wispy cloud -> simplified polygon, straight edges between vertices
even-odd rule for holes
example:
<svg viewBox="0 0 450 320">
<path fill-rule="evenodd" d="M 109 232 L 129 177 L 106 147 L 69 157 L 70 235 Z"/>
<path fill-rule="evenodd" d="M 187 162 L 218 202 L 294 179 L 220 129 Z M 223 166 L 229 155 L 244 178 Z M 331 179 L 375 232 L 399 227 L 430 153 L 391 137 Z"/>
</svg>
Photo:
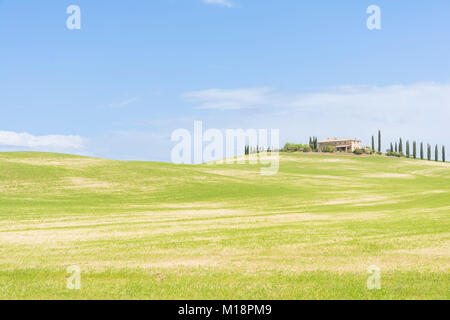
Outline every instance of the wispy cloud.
<svg viewBox="0 0 450 320">
<path fill-rule="evenodd" d="M 0 131 L 0 146 L 22 147 L 31 148 L 40 148 L 71 149 L 80 149 L 83 145 L 83 140 L 80 136 L 74 135 L 52 135 L 38 136 L 32 135 L 28 133 L 20 133 L 8 131 Z"/>
<path fill-rule="evenodd" d="M 387 121 L 404 117 L 408 118 L 428 114 L 450 115 L 450 84 L 424 83 L 417 83 L 408 85 L 376 86 L 369 86 L 355 85 L 325 88 L 311 92 L 295 94 L 278 93 L 274 89 L 265 87 L 259 88 L 245 88 L 229 90 L 217 89 L 189 92 L 182 96 L 187 100 L 198 104 L 195 108 L 202 109 L 228 110 L 247 109 L 263 109 L 273 108 L 279 112 L 285 112 L 290 110 L 320 113 L 324 115 L 336 114 L 338 116 L 348 115 L 361 117 L 382 119 Z"/>
<path fill-rule="evenodd" d="M 231 8 L 235 7 L 234 3 L 228 0 L 203 0 L 203 2 L 207 4 L 218 5 L 226 7 Z"/>
<path fill-rule="evenodd" d="M 335 114 L 356 116 L 362 118 L 374 119 L 388 121 L 400 121 L 420 117 L 431 118 L 440 115 L 446 115 L 450 116 L 450 84 L 424 83 L 418 83 L 409 85 L 396 85 L 380 87 L 374 86 L 348 86 L 329 88 L 322 91 L 305 94 L 301 94 L 289 99 L 290 101 L 289 106 L 298 110 L 320 112 L 326 114 Z"/>
<path fill-rule="evenodd" d="M 119 108 L 127 106 L 139 100 L 138 99 L 137 97 L 133 97 L 131 98 L 125 99 L 116 103 L 111 104 L 107 107 L 114 108 Z"/>
<path fill-rule="evenodd" d="M 248 88 L 227 90 L 221 89 L 212 89 L 200 91 L 189 92 L 184 94 L 183 99 L 200 104 L 196 107 L 199 109 L 234 110 L 241 109 L 256 108 L 276 102 L 276 99 L 272 95 L 273 89 L 266 87 L 260 87 L 258 88 Z"/>
</svg>

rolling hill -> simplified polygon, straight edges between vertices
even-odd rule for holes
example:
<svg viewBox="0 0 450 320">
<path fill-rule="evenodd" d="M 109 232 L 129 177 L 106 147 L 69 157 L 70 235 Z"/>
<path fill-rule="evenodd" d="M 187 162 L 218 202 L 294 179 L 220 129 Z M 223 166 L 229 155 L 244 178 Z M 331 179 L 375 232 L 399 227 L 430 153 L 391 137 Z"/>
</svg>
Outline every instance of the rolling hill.
<svg viewBox="0 0 450 320">
<path fill-rule="evenodd" d="M 166 163 L 116 161 L 57 154 L 21 153 L 0 153 L 0 299 L 353 299 L 450 299 L 450 164 L 375 156 L 304 154 L 281 154 L 280 172 L 273 176 L 260 176 L 258 165 L 240 164 L 177 165 Z M 70 290 L 66 287 L 68 266 L 78 266 L 81 271 L 81 290 Z M 381 290 L 367 290 L 368 266 L 379 266 L 381 277 Z"/>
</svg>

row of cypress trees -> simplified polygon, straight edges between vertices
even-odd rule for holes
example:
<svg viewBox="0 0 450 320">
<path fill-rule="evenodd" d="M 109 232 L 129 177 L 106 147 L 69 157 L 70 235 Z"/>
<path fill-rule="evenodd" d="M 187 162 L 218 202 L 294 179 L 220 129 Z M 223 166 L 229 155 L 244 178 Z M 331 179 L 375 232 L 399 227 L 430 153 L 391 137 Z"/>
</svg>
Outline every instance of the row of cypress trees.
<svg viewBox="0 0 450 320">
<path fill-rule="evenodd" d="M 407 139 L 405 147 L 406 148 L 405 153 L 406 157 L 416 159 L 418 158 L 417 152 L 418 152 L 417 146 L 417 142 L 415 141 L 412 142 L 412 151 L 411 148 L 410 141 Z M 404 155 L 403 150 L 403 141 L 401 137 L 398 142 L 390 143 L 390 147 L 389 152 L 397 154 L 401 156 Z M 432 160 L 432 148 L 430 144 L 427 144 L 427 150 L 426 152 L 427 160 Z M 421 141 L 419 155 L 421 160 L 424 160 L 425 156 L 424 145 Z M 439 161 L 439 148 L 436 143 L 434 153 L 434 161 Z M 381 153 L 381 132 L 379 129 L 378 134 L 378 153 L 382 154 Z M 445 157 L 446 153 L 445 151 L 445 147 L 443 144 L 441 152 L 442 156 L 441 157 L 442 162 L 446 161 Z M 376 137 L 372 136 L 372 150 L 375 151 L 375 138 Z"/>
<path fill-rule="evenodd" d="M 248 145 L 246 146 L 245 147 L 245 155 L 255 154 L 259 154 L 259 153 L 264 151 L 264 148 L 262 147 L 257 146 L 255 147 L 251 147 Z M 271 152 L 271 150 L 269 146 L 266 151 L 269 153 Z"/>
<path fill-rule="evenodd" d="M 377 150 L 380 155 L 382 151 L 381 150 L 381 130 L 379 130 L 378 133 L 378 150 Z M 372 151 L 374 152 L 376 151 L 375 146 L 375 138 L 376 137 L 372 136 Z"/>
<path fill-rule="evenodd" d="M 417 159 L 418 155 L 417 154 L 417 142 L 415 141 L 412 142 L 412 154 L 411 151 L 410 140 L 406 140 L 406 147 L 405 154 L 407 158 Z M 401 137 L 398 143 L 396 142 L 390 144 L 390 153 L 396 153 L 403 154 L 403 142 Z M 432 161 L 432 146 L 429 144 L 427 144 L 426 149 L 426 156 L 427 160 Z M 421 160 L 425 159 L 424 143 L 421 141 L 420 146 L 419 156 Z M 434 150 L 434 161 L 439 161 L 439 148 L 436 143 Z M 442 162 L 446 162 L 445 155 L 445 147 L 443 144 L 441 152 L 442 156 L 441 158 Z"/>
</svg>

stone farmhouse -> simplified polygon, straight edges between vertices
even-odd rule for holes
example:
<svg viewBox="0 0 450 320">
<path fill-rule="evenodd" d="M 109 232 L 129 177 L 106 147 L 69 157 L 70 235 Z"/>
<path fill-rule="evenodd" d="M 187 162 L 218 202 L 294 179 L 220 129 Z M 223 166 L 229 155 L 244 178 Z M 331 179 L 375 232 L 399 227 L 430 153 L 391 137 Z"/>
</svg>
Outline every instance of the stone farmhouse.
<svg viewBox="0 0 450 320">
<path fill-rule="evenodd" d="M 361 140 L 351 139 L 338 139 L 334 138 L 336 139 L 328 139 L 318 142 L 318 146 L 319 150 L 323 150 L 324 147 L 328 146 L 332 146 L 336 148 L 336 151 L 339 151 L 352 152 L 356 149 L 361 149 Z"/>
</svg>

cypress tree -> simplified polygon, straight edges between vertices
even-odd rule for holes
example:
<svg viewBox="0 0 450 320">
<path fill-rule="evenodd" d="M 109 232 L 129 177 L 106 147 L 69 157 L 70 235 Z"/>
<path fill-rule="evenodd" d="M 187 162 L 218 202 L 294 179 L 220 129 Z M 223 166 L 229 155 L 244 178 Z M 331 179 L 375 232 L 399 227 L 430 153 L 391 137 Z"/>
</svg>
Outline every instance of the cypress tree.
<svg viewBox="0 0 450 320">
<path fill-rule="evenodd" d="M 403 145 L 402 138 L 400 138 L 399 143 L 399 150 L 398 150 L 401 154 L 403 151 Z"/>
<path fill-rule="evenodd" d="M 379 129 L 378 134 L 378 152 L 382 153 L 381 152 L 381 132 Z"/>
<path fill-rule="evenodd" d="M 375 140 L 373 135 L 372 138 L 372 151 L 375 152 Z"/>
<path fill-rule="evenodd" d="M 395 144 L 395 152 L 398 152 L 398 145 L 396 141 Z"/>
<path fill-rule="evenodd" d="M 417 153 L 417 144 L 415 140 L 413 143 L 413 158 L 416 159 Z"/>
<path fill-rule="evenodd" d="M 442 161 L 445 162 L 445 146 L 442 146 Z"/>
<path fill-rule="evenodd" d="M 390 145 L 390 152 L 394 152 L 393 144 L 391 142 Z"/>
<path fill-rule="evenodd" d="M 423 142 L 421 142 L 420 149 L 420 159 L 423 160 L 424 160 L 424 153 Z"/>
<path fill-rule="evenodd" d="M 430 162 L 431 158 L 431 145 L 429 144 L 427 144 L 427 160 L 429 160 Z"/>
<path fill-rule="evenodd" d="M 410 144 L 408 139 L 406 142 L 406 154 L 407 158 L 410 158 Z"/>
<path fill-rule="evenodd" d="M 436 143 L 435 150 L 435 160 L 436 162 L 439 161 L 438 156 L 438 146 Z"/>
<path fill-rule="evenodd" d="M 310 135 L 309 141 L 309 145 L 312 150 L 313 147 L 312 138 Z"/>
</svg>

